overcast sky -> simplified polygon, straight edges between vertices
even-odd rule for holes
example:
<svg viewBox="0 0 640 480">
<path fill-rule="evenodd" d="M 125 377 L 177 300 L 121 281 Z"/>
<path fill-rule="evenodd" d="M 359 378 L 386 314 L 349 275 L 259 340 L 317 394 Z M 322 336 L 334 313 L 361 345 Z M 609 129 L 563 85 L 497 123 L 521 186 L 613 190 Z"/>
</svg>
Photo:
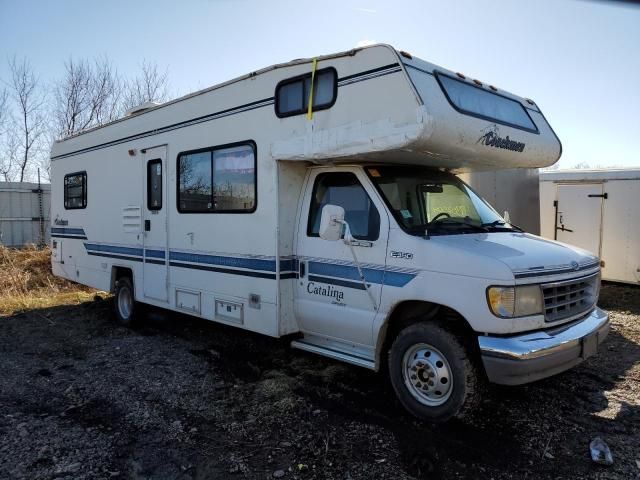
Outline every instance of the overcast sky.
<svg viewBox="0 0 640 480">
<path fill-rule="evenodd" d="M 42 80 L 48 83 L 62 74 L 64 60 L 107 55 L 123 75 L 136 71 L 144 59 L 167 67 L 173 92 L 178 96 L 277 62 L 346 50 L 366 41 L 389 43 L 424 59 L 471 76 L 536 101 L 562 141 L 564 150 L 560 166 L 566 168 L 585 161 L 592 166 L 640 166 L 640 150 L 636 142 L 640 139 L 640 8 L 624 3 L 575 0 L 495 1 L 459 0 L 437 1 L 305 1 L 211 0 L 173 1 L 157 0 L 115 1 L 65 0 L 54 1 L 0 0 L 0 80 L 8 80 L 6 58 L 15 55 L 28 57 Z"/>
</svg>

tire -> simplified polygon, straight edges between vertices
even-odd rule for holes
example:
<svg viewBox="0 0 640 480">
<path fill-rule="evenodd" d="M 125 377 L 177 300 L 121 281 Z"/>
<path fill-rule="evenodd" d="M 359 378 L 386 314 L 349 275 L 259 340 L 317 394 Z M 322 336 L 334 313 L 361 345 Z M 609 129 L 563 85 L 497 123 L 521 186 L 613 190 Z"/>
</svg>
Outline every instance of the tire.
<svg viewBox="0 0 640 480">
<path fill-rule="evenodd" d="M 421 419 L 437 423 L 444 422 L 454 417 L 460 418 L 474 409 L 480 398 L 479 384 L 480 380 L 478 371 L 468 354 L 460 339 L 436 323 L 417 323 L 404 328 L 394 340 L 389 353 L 389 371 L 390 379 L 399 401 L 408 412 Z"/>
<path fill-rule="evenodd" d="M 136 317 L 138 306 L 135 300 L 135 296 L 133 286 L 131 279 L 127 277 L 124 277 L 117 280 L 114 299 L 114 309 L 118 323 L 124 326 L 133 326 L 136 322 Z"/>
</svg>

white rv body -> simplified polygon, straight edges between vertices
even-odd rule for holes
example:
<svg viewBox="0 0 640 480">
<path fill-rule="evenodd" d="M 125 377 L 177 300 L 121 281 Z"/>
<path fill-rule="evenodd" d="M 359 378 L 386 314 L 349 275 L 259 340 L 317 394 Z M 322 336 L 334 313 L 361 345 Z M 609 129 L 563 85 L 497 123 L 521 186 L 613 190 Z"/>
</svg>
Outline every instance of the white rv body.
<svg viewBox="0 0 640 480">
<path fill-rule="evenodd" d="M 634 284 L 640 284 L 640 189 L 640 169 L 568 170 L 546 171 L 540 172 L 540 199 L 541 233 L 543 237 L 580 247 L 592 252 L 601 258 L 602 276 L 604 280 Z"/>
<path fill-rule="evenodd" d="M 550 166 L 559 158 L 562 146 L 535 103 L 421 61 L 383 44 L 338 54 L 273 66 L 57 142 L 52 149 L 52 201 L 53 273 L 102 290 L 112 291 L 123 274 L 130 278 L 137 301 L 276 337 L 295 333 L 294 346 L 376 370 L 380 368 L 401 317 L 423 315 L 427 309 L 446 311 L 467 323 L 490 380 L 500 383 L 519 384 L 566 370 L 586 357 L 582 338 L 590 335 L 589 355 L 608 332 L 608 316 L 596 307 L 599 263 L 595 255 L 512 230 L 479 227 L 462 235 L 408 234 L 402 219 L 411 216 L 404 196 L 393 199 L 377 182 L 387 169 L 414 168 L 449 180 L 450 172 Z M 353 182 L 366 205 L 346 204 L 351 231 L 357 231 L 362 223 L 375 224 L 375 236 L 368 240 L 325 241 L 319 234 L 316 187 L 326 179 Z M 507 289 L 528 284 L 550 292 L 544 312 L 499 319 L 487 305 L 488 288 L 498 285 Z M 333 93 L 318 86 L 320 102 L 309 117 L 306 109 L 289 110 L 312 77 L 334 82 Z M 580 281 L 582 296 L 561 316 L 556 285 L 570 287 Z M 442 193 L 442 185 L 424 184 L 419 195 Z M 224 184 L 214 183 L 219 163 Z M 440 82 L 449 82 L 451 99 Z"/>
</svg>

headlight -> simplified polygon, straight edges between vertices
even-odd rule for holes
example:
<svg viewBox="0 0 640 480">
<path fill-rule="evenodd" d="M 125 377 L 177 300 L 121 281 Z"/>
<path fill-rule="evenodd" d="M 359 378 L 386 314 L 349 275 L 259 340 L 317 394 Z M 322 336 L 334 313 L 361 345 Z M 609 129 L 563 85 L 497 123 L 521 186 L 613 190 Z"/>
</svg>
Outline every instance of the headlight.
<svg viewBox="0 0 640 480">
<path fill-rule="evenodd" d="M 541 289 L 538 285 L 526 285 L 528 286 L 508 287 L 490 287 L 487 291 L 487 297 L 490 309 L 497 316 L 505 318 L 509 318 L 540 314 L 543 312 L 543 305 Z"/>
</svg>

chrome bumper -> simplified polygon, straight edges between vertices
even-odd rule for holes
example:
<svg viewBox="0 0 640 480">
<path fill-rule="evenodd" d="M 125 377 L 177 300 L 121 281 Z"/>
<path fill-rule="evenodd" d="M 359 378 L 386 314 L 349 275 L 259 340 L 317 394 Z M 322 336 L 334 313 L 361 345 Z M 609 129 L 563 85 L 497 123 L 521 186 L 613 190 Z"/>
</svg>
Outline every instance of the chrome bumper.
<svg viewBox="0 0 640 480">
<path fill-rule="evenodd" d="M 508 385 L 515 385 L 527 383 L 551 376 L 573 367 L 597 352 L 599 345 L 609 333 L 610 325 L 607 313 L 597 307 L 586 317 L 576 322 L 544 330 L 507 337 L 482 336 L 478 337 L 482 360 L 488 377 L 491 382 Z"/>
</svg>

